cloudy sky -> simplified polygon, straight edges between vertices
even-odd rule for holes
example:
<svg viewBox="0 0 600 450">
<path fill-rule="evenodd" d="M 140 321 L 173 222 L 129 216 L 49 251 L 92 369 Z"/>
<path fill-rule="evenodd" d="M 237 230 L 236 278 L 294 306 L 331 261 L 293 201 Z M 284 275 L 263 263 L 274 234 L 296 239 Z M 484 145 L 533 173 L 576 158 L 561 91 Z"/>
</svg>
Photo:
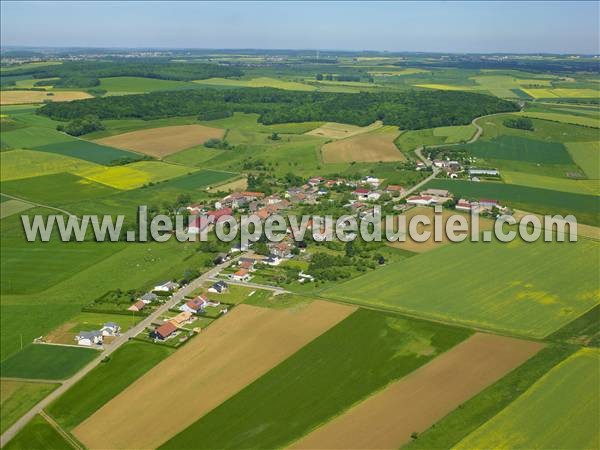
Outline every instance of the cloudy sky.
<svg viewBox="0 0 600 450">
<path fill-rule="evenodd" d="M 599 2 L 416 2 L 136 2 L 67 2 L 35 2 L 3 0 L 1 4 L 1 45 L 55 46 L 152 47 L 329 49 L 348 50 L 427 51 L 454 52 L 518 52 L 599 53 Z"/>
</svg>

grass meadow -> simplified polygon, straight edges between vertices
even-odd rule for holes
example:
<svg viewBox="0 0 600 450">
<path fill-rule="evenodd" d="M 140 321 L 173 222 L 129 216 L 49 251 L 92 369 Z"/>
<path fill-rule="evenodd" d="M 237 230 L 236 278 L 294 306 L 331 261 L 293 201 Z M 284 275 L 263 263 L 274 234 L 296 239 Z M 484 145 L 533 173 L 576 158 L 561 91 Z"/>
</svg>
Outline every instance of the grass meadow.
<svg viewBox="0 0 600 450">
<path fill-rule="evenodd" d="M 0 380 L 0 387 L 1 394 L 0 403 L 0 433 L 3 433 L 31 408 L 60 385 L 54 383 L 34 382 L 30 382 L 11 380 Z"/>
<path fill-rule="evenodd" d="M 109 360 L 100 364 L 49 406 L 46 410 L 61 426 L 68 430 L 72 429 L 96 411 L 159 362 L 171 354 L 174 350 L 166 346 L 155 345 L 137 341 L 133 341 L 126 344 L 111 355 Z"/>
<path fill-rule="evenodd" d="M 41 344 L 28 344 L 23 350 L 3 361 L 0 365 L 3 377 L 37 379 L 60 380 L 68 378 L 100 354 L 98 351 L 89 348 L 75 347 Z"/>
<path fill-rule="evenodd" d="M 7 450 L 72 450 L 73 447 L 41 416 L 37 415 L 12 439 L 3 448 Z"/>
<path fill-rule="evenodd" d="M 159 448 L 281 448 L 302 436 L 312 429 L 340 413 L 390 382 L 407 374 L 467 337 L 471 332 L 442 325 L 404 319 L 392 315 L 366 310 L 358 310 L 346 319 L 320 336 L 266 374 L 164 444 Z"/>
<path fill-rule="evenodd" d="M 597 428 L 600 421 L 600 410 L 597 406 L 600 402 L 600 374 L 597 369 L 600 364 L 600 351 L 596 349 L 582 349 L 548 372 L 523 394 L 493 418 L 461 441 L 455 448 L 460 449 L 516 447 L 521 448 L 556 448 L 583 449 L 600 447 L 600 435 Z"/>
<path fill-rule="evenodd" d="M 598 261 L 599 243 L 588 240 L 580 240 L 575 243 L 526 243 L 516 239 L 510 243 L 490 242 L 453 244 L 401 261 L 324 291 L 322 295 L 360 304 L 391 309 L 437 320 L 536 338 L 543 338 L 584 313 L 600 301 L 600 294 L 597 289 L 598 277 L 594 261 Z M 568 260 L 568 265 L 559 262 Z"/>
</svg>

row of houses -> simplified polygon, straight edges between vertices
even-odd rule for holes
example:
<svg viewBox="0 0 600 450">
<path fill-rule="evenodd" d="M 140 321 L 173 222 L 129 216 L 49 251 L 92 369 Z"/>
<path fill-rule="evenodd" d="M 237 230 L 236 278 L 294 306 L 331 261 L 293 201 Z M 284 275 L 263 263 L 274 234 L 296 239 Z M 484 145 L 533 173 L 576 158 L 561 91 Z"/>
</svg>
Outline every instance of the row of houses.
<svg viewBox="0 0 600 450">
<path fill-rule="evenodd" d="M 154 287 L 152 291 L 146 293 L 139 297 L 127 310 L 134 312 L 138 312 L 144 309 L 148 305 L 152 303 L 158 299 L 157 293 L 164 295 L 165 294 L 170 294 L 174 292 L 179 288 L 179 284 L 175 282 L 171 281 L 167 281 Z"/>
</svg>

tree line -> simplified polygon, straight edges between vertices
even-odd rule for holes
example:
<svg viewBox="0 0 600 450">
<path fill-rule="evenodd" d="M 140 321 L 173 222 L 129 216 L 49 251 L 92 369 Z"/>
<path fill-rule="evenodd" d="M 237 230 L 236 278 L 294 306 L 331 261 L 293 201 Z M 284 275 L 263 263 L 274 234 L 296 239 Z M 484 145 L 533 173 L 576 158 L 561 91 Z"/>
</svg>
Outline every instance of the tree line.
<svg viewBox="0 0 600 450">
<path fill-rule="evenodd" d="M 58 120 L 71 120 L 90 115 L 103 119 L 120 119 L 129 118 L 152 119 L 177 116 L 196 116 L 202 120 L 214 119 L 230 116 L 234 112 L 259 113 L 259 122 L 267 125 L 280 123 L 318 121 L 338 122 L 364 126 L 380 120 L 387 125 L 394 125 L 406 130 L 468 124 L 476 117 L 494 113 L 518 111 L 516 103 L 485 95 L 456 91 L 363 92 L 354 94 L 290 91 L 266 88 L 243 88 L 232 90 L 198 89 L 181 91 L 167 91 L 136 95 L 107 97 L 60 103 L 50 103 L 39 109 L 39 113 Z"/>
</svg>

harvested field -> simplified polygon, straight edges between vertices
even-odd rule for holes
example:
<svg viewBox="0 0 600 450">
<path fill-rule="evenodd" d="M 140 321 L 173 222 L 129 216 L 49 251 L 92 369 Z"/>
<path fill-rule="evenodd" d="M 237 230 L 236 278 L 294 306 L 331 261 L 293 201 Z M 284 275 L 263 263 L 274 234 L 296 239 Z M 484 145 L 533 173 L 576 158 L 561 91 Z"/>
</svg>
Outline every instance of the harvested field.
<svg viewBox="0 0 600 450">
<path fill-rule="evenodd" d="M 74 435 L 89 448 L 154 448 L 193 423 L 211 410 L 353 312 L 356 308 L 320 301 L 315 301 L 298 308 L 280 310 L 240 305 L 170 357 L 165 360 L 104 406 L 74 430 Z M 173 405 L 166 416 L 158 405 Z"/>
<path fill-rule="evenodd" d="M 114 147 L 138 152 L 160 158 L 197 145 L 201 145 L 209 139 L 214 138 L 220 139 L 224 136 L 225 130 L 199 125 L 178 125 L 134 131 L 104 138 L 95 142 Z"/>
<path fill-rule="evenodd" d="M 293 445 L 297 449 L 360 449 L 387 449 L 398 448 L 410 440 L 412 432 L 422 432 L 466 401 L 528 359 L 542 348 L 543 344 L 499 336 L 478 333 L 363 402 L 314 431 Z"/>
<path fill-rule="evenodd" d="M 26 104 L 33 103 L 41 103 L 45 101 L 60 102 L 91 98 L 92 96 L 86 92 L 78 91 L 56 91 L 52 92 L 42 91 L 2 91 L 0 97 L 0 104 L 3 105 Z"/>
<path fill-rule="evenodd" d="M 404 155 L 395 145 L 394 140 L 398 137 L 399 133 L 396 127 L 385 127 L 374 132 L 356 135 L 350 138 L 328 143 L 322 147 L 322 158 L 325 163 L 362 162 L 395 161 L 401 161 L 406 159 Z"/>
<path fill-rule="evenodd" d="M 344 139 L 356 135 L 379 129 L 383 126 L 381 122 L 378 121 L 366 127 L 361 127 L 353 125 L 330 122 L 326 123 L 321 126 L 310 131 L 304 134 L 320 137 L 323 137 L 333 139 Z"/>
<path fill-rule="evenodd" d="M 410 235 L 407 233 L 405 242 L 398 242 L 388 243 L 392 247 L 407 250 L 418 253 L 423 253 L 450 242 L 444 231 L 441 242 L 435 242 L 433 234 L 434 208 L 428 207 L 415 207 L 405 212 L 408 230 L 408 224 L 413 217 L 417 215 L 423 215 L 427 217 L 431 220 L 432 225 L 426 227 L 420 226 L 418 231 L 431 231 L 431 238 L 423 242 L 418 242 L 412 239 Z M 444 230 L 449 217 L 457 215 L 465 217 L 470 225 L 470 214 L 444 209 L 442 213 L 442 222 Z M 494 223 L 492 220 L 480 217 L 479 222 L 480 231 L 489 230 L 493 229 Z M 455 233 L 459 235 L 462 233 Z"/>
<path fill-rule="evenodd" d="M 233 191 L 244 191 L 248 189 L 247 178 L 239 178 L 239 179 L 214 187 L 220 191 L 226 191 L 224 192 Z"/>
</svg>

